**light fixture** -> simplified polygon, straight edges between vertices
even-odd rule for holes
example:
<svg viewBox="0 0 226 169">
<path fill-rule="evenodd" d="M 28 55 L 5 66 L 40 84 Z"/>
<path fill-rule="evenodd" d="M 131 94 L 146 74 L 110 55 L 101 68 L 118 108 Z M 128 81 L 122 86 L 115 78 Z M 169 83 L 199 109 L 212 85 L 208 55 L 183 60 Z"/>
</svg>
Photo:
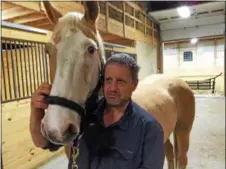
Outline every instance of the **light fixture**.
<svg viewBox="0 0 226 169">
<path fill-rule="evenodd" d="M 196 44 L 198 40 L 197 38 L 192 38 L 190 42 L 192 43 L 190 44 Z"/>
<path fill-rule="evenodd" d="M 177 8 L 178 14 L 179 14 L 181 18 L 188 18 L 190 15 L 190 11 L 188 7 L 186 6 L 182 6 Z"/>
</svg>

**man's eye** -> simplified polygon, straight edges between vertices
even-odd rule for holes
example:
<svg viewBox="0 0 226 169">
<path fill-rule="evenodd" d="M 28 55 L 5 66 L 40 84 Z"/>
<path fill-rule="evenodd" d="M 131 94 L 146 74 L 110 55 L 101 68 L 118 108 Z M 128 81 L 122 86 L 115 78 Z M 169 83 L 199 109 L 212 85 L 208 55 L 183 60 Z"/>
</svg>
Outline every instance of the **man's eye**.
<svg viewBox="0 0 226 169">
<path fill-rule="evenodd" d="M 122 80 L 118 80 L 119 85 L 120 84 L 124 84 L 126 82 Z"/>
<path fill-rule="evenodd" d="M 105 82 L 109 83 L 110 81 L 111 83 L 111 79 L 105 79 Z"/>
</svg>

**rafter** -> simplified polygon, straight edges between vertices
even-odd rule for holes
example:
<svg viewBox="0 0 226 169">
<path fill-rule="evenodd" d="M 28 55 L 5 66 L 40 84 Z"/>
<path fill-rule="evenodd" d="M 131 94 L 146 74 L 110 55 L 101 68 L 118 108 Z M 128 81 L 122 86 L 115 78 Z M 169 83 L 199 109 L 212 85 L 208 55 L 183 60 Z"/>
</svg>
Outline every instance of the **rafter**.
<svg viewBox="0 0 226 169">
<path fill-rule="evenodd" d="M 48 23 L 47 24 L 38 26 L 34 26 L 40 29 L 42 29 L 52 31 L 54 26 L 52 24 Z"/>
<path fill-rule="evenodd" d="M 40 6 L 41 2 L 35 1 L 31 2 L 27 1 L 26 2 L 16 1 L 11 1 L 8 3 L 10 3 L 14 5 L 19 6 L 24 8 L 33 10 L 37 11 L 41 11 L 41 4 Z"/>
<path fill-rule="evenodd" d="M 41 24 L 46 23 L 50 23 L 48 19 L 49 18 L 42 18 L 44 19 L 40 19 L 32 22 L 26 23 L 26 25 L 31 26 L 35 26 L 35 27 Z"/>
<path fill-rule="evenodd" d="M 25 9 L 24 9 L 20 7 L 11 7 L 13 8 L 6 9 L 2 11 L 2 19 L 3 21 L 11 19 L 20 17 L 26 15 L 33 13 L 35 12 L 33 10 Z"/>
<path fill-rule="evenodd" d="M 4 11 L 2 10 L 8 9 L 16 6 L 11 3 L 7 2 L 2 2 L 2 6 L 1 10 Z"/>
<path fill-rule="evenodd" d="M 37 13 L 33 13 L 28 15 L 27 15 L 23 17 L 20 17 L 15 19 L 9 20 L 12 21 L 14 23 L 22 24 L 26 24 L 39 20 L 46 18 L 47 17 L 43 14 Z"/>
</svg>

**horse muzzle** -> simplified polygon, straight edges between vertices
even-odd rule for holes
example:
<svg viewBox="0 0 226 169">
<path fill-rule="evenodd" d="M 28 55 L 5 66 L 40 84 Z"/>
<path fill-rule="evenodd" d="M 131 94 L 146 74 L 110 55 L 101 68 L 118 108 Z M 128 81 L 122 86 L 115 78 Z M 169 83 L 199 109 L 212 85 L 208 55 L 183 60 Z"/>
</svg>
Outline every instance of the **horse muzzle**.
<svg viewBox="0 0 226 169">
<path fill-rule="evenodd" d="M 79 133 L 79 128 L 70 124 L 66 128 L 63 132 L 57 131 L 58 130 L 53 130 L 45 128 L 45 126 L 42 122 L 41 127 L 41 131 L 43 136 L 50 141 L 55 144 L 58 144 L 63 145 L 73 141 L 74 139 L 78 137 Z"/>
</svg>

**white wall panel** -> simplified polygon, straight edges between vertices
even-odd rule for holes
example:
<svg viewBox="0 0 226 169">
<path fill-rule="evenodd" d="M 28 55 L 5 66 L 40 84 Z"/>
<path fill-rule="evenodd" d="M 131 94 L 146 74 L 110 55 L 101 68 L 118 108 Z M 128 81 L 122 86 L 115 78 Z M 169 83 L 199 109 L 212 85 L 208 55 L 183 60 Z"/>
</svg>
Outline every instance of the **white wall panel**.
<svg viewBox="0 0 226 169">
<path fill-rule="evenodd" d="M 210 36 L 223 35 L 224 33 L 225 28 L 225 24 L 223 22 L 222 24 L 208 25 L 206 26 L 194 27 L 183 29 L 177 29 L 173 30 L 161 31 L 161 36 L 163 41 L 169 41 L 173 40 L 188 39 L 196 37 L 203 37 Z"/>
</svg>

